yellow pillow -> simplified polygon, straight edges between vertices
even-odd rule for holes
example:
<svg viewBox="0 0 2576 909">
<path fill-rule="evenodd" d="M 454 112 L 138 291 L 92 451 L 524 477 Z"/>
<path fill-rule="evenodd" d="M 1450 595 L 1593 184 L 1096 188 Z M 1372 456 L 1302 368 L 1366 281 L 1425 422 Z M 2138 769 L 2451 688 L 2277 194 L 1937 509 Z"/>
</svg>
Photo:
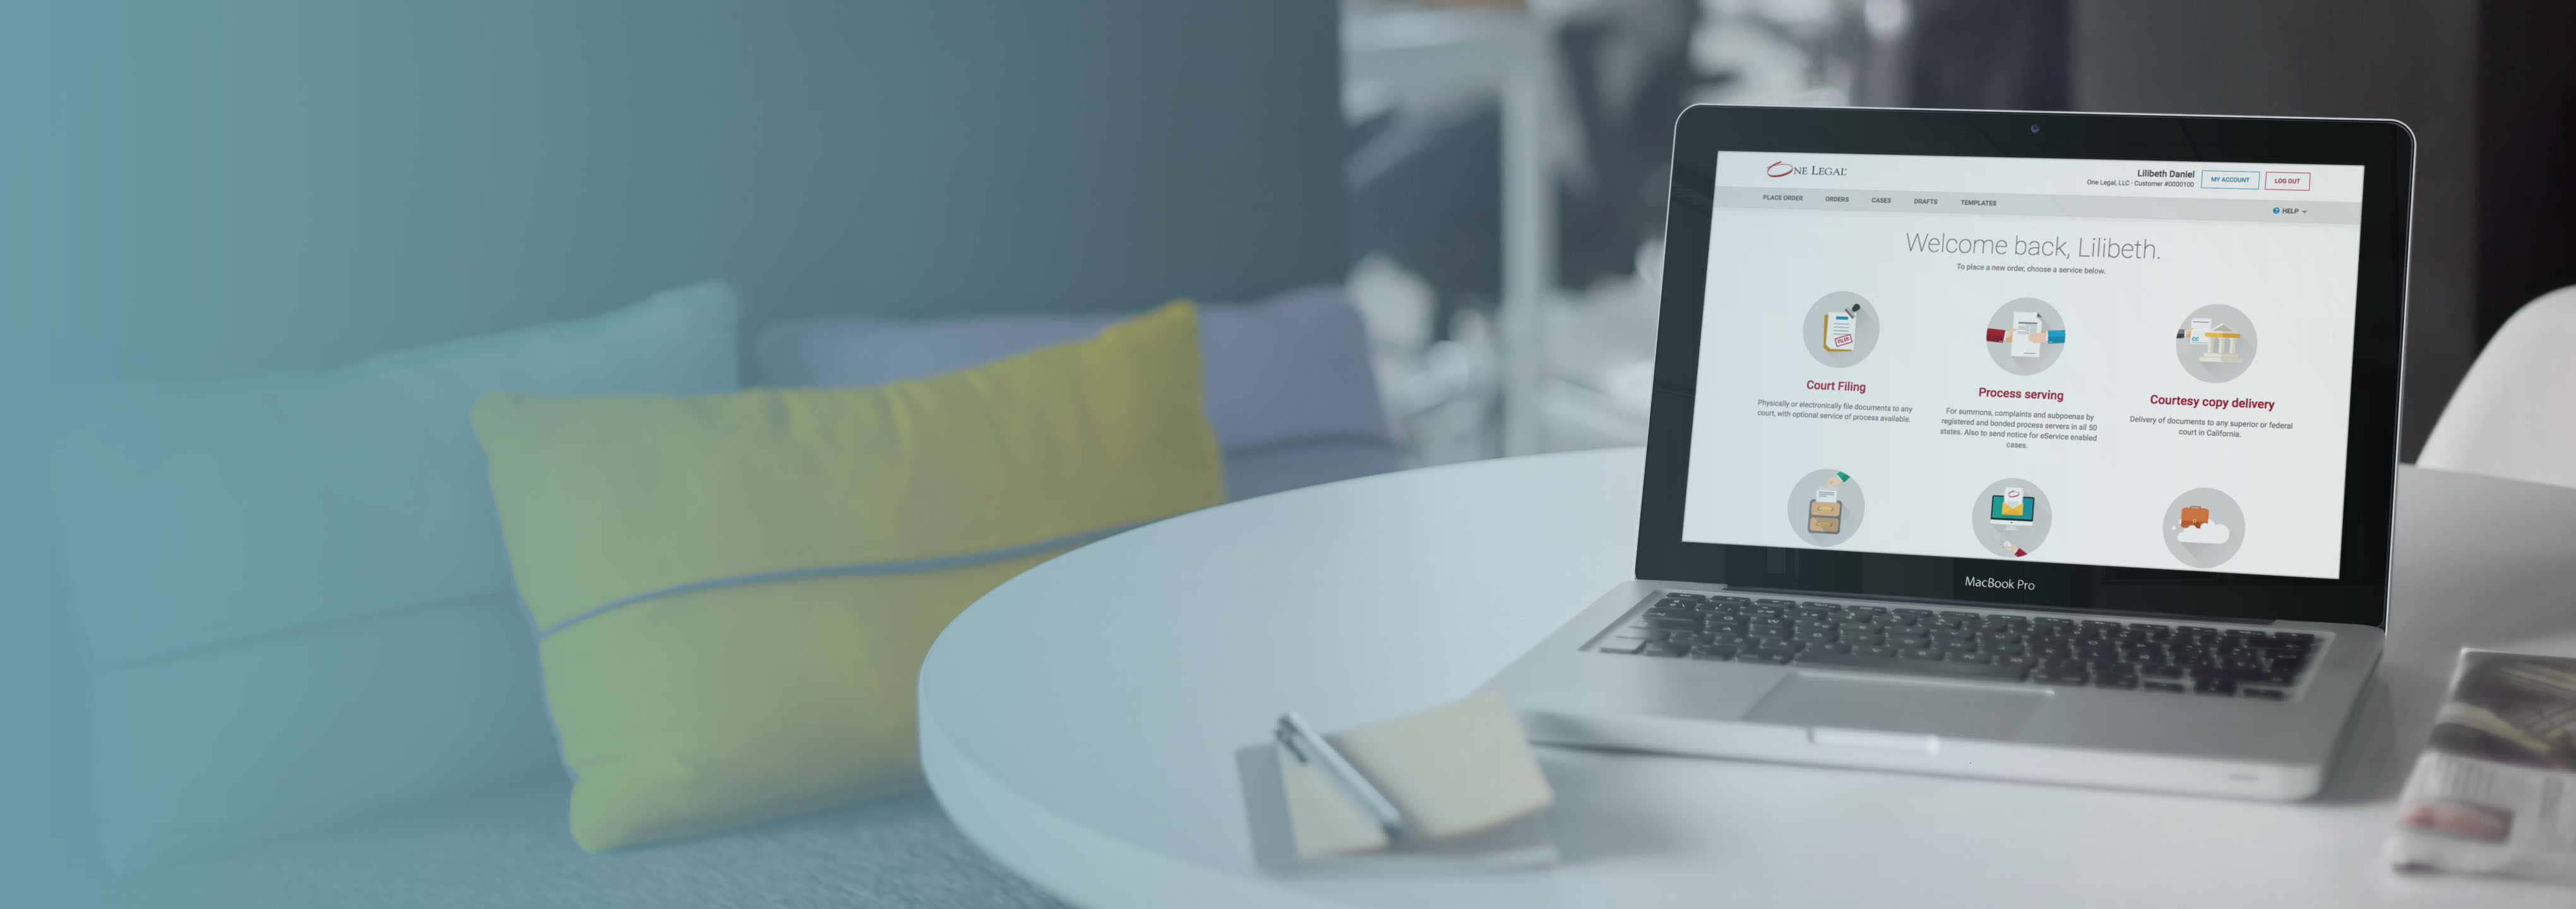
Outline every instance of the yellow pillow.
<svg viewBox="0 0 2576 909">
<path fill-rule="evenodd" d="M 575 781 L 571 810 L 574 839 L 595 852 L 802 812 L 919 784 L 914 683 L 929 645 L 946 623 L 976 598 L 1034 563 L 1107 532 L 1224 501 L 1221 455 L 1203 410 L 1194 309 L 1178 302 L 1080 341 L 929 379 L 853 389 L 763 389 L 701 398 L 485 396 L 473 410 L 519 591 L 536 624 L 550 709 Z"/>
</svg>

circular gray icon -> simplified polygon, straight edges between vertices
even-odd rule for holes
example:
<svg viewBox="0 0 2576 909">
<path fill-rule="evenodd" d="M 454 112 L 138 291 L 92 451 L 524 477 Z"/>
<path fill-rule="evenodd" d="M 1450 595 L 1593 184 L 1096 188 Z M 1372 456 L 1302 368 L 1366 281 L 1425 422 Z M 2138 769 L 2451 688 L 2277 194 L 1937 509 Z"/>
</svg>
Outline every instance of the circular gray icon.
<svg viewBox="0 0 2576 909">
<path fill-rule="evenodd" d="M 1823 469 L 1804 475 L 1790 490 L 1787 506 L 1787 515 L 1792 531 L 1815 545 L 1827 547 L 1839 545 L 1857 533 L 1865 512 L 1865 501 L 1860 485 L 1847 474 L 1835 469 Z"/>
<path fill-rule="evenodd" d="M 1800 325 L 1801 345 L 1819 362 L 1829 367 L 1842 368 L 1853 366 L 1867 358 L 1874 348 L 1880 328 L 1874 306 L 1856 293 L 1844 291 L 1827 294 L 1812 305 Z"/>
<path fill-rule="evenodd" d="M 2206 382 L 2218 383 L 2236 379 L 2254 362 L 2258 338 L 2252 322 L 2241 310 L 2225 305 L 2210 305 L 2194 310 L 2176 330 L 2174 343 L 2178 359 L 2186 372 Z"/>
<path fill-rule="evenodd" d="M 2031 375 L 2044 371 L 2056 362 L 2065 346 L 2066 326 L 2058 311 L 2049 303 L 2035 298 L 2019 298 L 2004 304 L 1990 318 L 1985 334 L 1985 345 L 1997 365 L 2014 374 Z"/>
<path fill-rule="evenodd" d="M 2211 488 L 2197 488 L 2183 494 L 2164 510 L 2162 531 L 2167 547 L 2178 560 L 2194 568 L 2213 568 L 2229 560 L 2240 548 L 2247 530 L 2241 507 L 2227 494 Z"/>
<path fill-rule="evenodd" d="M 1972 532 L 1987 551 L 2006 558 L 2024 557 L 2041 545 L 2048 535 L 2054 511 L 2053 503 L 2035 485 L 2022 478 L 2007 478 L 1990 484 L 1974 500 L 1970 514 Z"/>
</svg>

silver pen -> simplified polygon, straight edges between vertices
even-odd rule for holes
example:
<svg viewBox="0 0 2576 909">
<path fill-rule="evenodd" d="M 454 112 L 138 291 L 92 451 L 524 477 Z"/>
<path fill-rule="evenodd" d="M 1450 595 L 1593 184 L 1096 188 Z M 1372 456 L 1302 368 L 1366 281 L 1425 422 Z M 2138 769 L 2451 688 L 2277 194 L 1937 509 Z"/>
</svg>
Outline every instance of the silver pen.
<svg viewBox="0 0 2576 909">
<path fill-rule="evenodd" d="M 1390 840 L 1399 838 L 1405 821 L 1400 810 L 1333 746 L 1293 711 L 1280 716 L 1275 732 L 1276 737 L 1299 761 L 1319 768 L 1383 828 Z"/>
</svg>

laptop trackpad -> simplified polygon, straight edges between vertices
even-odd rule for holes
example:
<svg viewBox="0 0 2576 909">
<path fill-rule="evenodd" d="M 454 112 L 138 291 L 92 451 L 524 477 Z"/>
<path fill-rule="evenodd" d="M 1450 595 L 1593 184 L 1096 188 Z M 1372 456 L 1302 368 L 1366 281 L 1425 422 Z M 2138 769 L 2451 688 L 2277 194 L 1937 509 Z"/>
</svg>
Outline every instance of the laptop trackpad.
<svg viewBox="0 0 2576 909">
<path fill-rule="evenodd" d="M 1775 686 L 1744 718 L 1751 721 L 1801 726 L 1885 731 L 1987 739 L 2011 739 L 2047 701 L 2048 693 L 2040 689 L 2018 690 L 1948 683 L 1872 679 L 1796 673 Z"/>
</svg>

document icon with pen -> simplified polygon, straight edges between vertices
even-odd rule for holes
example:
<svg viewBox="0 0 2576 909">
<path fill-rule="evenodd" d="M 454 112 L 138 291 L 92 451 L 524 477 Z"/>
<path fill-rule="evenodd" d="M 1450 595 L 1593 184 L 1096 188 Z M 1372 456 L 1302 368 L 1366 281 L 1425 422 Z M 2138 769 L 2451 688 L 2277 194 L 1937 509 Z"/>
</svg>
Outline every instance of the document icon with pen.
<svg viewBox="0 0 2576 909">
<path fill-rule="evenodd" d="M 1857 349 L 1856 321 L 1852 314 L 1847 312 L 1828 312 L 1822 317 L 1823 349 L 1830 352 L 1849 352 Z"/>
</svg>

